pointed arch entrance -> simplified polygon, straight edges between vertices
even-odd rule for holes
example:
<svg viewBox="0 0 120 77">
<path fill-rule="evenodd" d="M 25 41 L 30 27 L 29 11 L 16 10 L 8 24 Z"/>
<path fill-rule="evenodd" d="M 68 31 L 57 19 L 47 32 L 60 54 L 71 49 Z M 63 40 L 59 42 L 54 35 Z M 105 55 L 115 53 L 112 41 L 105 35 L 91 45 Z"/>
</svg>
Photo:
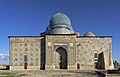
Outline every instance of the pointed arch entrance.
<svg viewBox="0 0 120 77">
<path fill-rule="evenodd" d="M 57 63 L 59 64 L 59 69 L 67 69 L 67 53 L 66 49 L 60 46 L 60 47 L 57 48 L 55 52 L 56 52 L 57 56 Z M 60 63 L 58 63 L 58 62 L 59 62 Z"/>
</svg>

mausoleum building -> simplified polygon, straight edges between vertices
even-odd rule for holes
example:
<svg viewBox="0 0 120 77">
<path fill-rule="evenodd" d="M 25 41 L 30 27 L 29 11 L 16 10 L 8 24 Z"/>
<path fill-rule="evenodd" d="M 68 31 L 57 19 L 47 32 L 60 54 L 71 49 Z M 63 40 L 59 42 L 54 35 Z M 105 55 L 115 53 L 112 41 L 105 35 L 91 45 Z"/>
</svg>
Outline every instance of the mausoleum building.
<svg viewBox="0 0 120 77">
<path fill-rule="evenodd" d="M 84 36 L 80 36 L 78 32 L 75 32 L 71 24 L 71 22 L 67 15 L 66 15 L 62 13 L 57 13 L 52 17 L 48 26 L 47 27 L 45 32 L 43 32 L 38 36 L 9 36 L 10 45 L 10 70 L 60 70 L 64 69 L 69 70 L 86 70 L 105 69 L 114 69 L 112 58 L 112 37 L 110 36 L 97 36 L 95 35 L 91 32 L 87 32 Z"/>
</svg>

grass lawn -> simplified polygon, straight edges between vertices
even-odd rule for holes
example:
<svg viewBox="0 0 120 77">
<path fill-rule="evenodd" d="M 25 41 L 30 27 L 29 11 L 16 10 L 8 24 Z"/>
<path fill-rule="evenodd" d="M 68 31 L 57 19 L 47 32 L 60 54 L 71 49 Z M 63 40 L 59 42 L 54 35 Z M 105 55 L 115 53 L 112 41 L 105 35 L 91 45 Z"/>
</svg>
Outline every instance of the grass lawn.
<svg viewBox="0 0 120 77">
<path fill-rule="evenodd" d="M 5 72 L 1 71 L 3 72 L 0 71 L 0 77 L 21 77 L 27 75 L 25 74 L 18 74 L 9 72 Z"/>
</svg>

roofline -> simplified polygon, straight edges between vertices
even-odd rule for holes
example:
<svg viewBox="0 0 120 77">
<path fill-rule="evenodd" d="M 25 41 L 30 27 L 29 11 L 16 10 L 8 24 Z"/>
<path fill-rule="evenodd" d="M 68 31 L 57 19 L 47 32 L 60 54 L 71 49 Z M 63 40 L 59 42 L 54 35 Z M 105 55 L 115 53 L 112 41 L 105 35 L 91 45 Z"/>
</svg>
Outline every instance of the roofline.
<svg viewBox="0 0 120 77">
<path fill-rule="evenodd" d="M 47 34 L 44 36 L 49 35 L 62 35 L 60 36 L 65 35 L 69 35 L 67 36 L 72 35 L 76 35 L 79 39 L 79 37 L 82 38 L 91 38 L 91 37 L 95 38 L 98 37 L 96 38 L 101 37 L 101 38 L 106 37 L 111 37 L 112 38 L 114 36 L 77 36 L 77 34 Z"/>
<path fill-rule="evenodd" d="M 106 38 L 104 37 L 112 38 L 114 36 L 77 36 L 77 38 Z"/>
<path fill-rule="evenodd" d="M 45 34 L 48 35 L 77 35 L 75 34 Z"/>
<path fill-rule="evenodd" d="M 42 36 L 8 36 L 8 38 L 13 37 L 44 37 Z"/>
<path fill-rule="evenodd" d="M 107 37 L 112 38 L 114 36 L 77 36 L 77 38 L 103 38 Z M 43 36 L 8 36 L 8 38 L 13 37 L 45 37 Z M 47 34 L 44 36 L 49 35 L 61 35 L 59 36 L 66 35 L 68 36 L 73 35 L 77 35 L 75 34 Z"/>
</svg>

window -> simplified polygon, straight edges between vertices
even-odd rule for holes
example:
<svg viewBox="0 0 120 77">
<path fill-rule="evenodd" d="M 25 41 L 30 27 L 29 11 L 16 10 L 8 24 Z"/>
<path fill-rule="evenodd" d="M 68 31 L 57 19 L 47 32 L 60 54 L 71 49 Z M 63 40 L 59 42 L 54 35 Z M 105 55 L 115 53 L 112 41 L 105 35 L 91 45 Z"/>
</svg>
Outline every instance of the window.
<svg viewBox="0 0 120 77">
<path fill-rule="evenodd" d="M 77 63 L 77 69 L 80 69 L 80 65 L 81 64 Z"/>
<path fill-rule="evenodd" d="M 27 55 L 24 55 L 24 69 L 27 69 Z"/>
<path fill-rule="evenodd" d="M 94 53 L 94 58 L 98 58 L 98 54 L 96 53 Z"/>
<path fill-rule="evenodd" d="M 94 62 L 97 63 L 98 61 L 98 53 L 96 51 L 94 54 Z"/>
<path fill-rule="evenodd" d="M 27 63 L 27 55 L 24 55 L 24 63 Z"/>
</svg>

